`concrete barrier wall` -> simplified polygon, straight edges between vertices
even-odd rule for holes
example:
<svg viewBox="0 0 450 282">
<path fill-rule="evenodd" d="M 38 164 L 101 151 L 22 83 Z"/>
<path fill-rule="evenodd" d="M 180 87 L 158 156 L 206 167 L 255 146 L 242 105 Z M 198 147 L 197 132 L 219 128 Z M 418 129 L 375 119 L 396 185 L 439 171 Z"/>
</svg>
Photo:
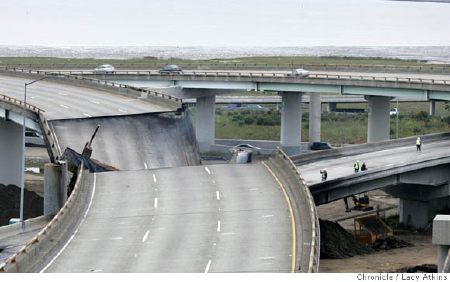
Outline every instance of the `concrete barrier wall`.
<svg viewBox="0 0 450 282">
<path fill-rule="evenodd" d="M 339 71 L 360 71 L 383 72 L 395 72 L 428 73 L 450 73 L 450 66 L 446 65 L 432 65 L 412 66 L 390 65 L 338 64 L 301 64 L 283 63 L 279 64 L 255 63 L 202 63 L 180 63 L 179 65 L 184 69 L 198 69 L 221 70 L 227 69 L 234 70 L 291 70 L 297 68 L 302 68 L 310 70 Z M 61 69 L 93 70 L 99 64 L 10 64 L 3 67 L 13 68 L 46 69 L 54 69 L 63 70 Z M 161 69 L 165 62 L 156 63 L 130 64 L 126 64 L 114 63 L 115 69 L 131 69 L 135 70 Z"/>
<path fill-rule="evenodd" d="M 296 223 L 297 243 L 297 258 L 296 271 L 309 273 L 314 272 L 318 272 L 320 255 L 320 228 L 318 214 L 311 194 L 308 187 L 293 163 L 283 151 L 277 150 L 276 154 L 268 163 L 271 168 L 280 179 L 282 183 L 286 186 L 288 195 L 294 210 L 294 215 Z"/>
<path fill-rule="evenodd" d="M 111 92 L 115 92 L 122 95 L 135 98 L 138 97 L 144 97 L 153 103 L 169 108 L 167 109 L 176 110 L 181 108 L 182 99 L 150 90 L 148 90 L 124 84 L 80 76 L 67 74 L 60 74 L 52 72 L 38 71 L 14 68 L 0 68 L 0 74 L 4 75 L 29 78 L 34 79 L 46 76 L 56 76 L 53 78 L 47 80 L 55 80 L 59 83 L 100 90 Z"/>
<path fill-rule="evenodd" d="M 91 191 L 90 178 L 87 171 L 80 170 L 78 174 L 78 178 L 75 185 L 75 188 L 67 201 L 64 205 L 48 224 L 32 239 L 20 250 L 13 256 L 7 260 L 4 264 L 0 265 L 0 272 L 39 272 L 63 245 L 71 235 L 78 225 L 83 213 L 88 206 L 89 198 Z"/>
<path fill-rule="evenodd" d="M 294 156 L 291 156 L 292 161 L 297 165 L 301 165 L 306 164 L 320 160 L 330 158 L 335 158 L 341 156 L 349 156 L 372 152 L 398 147 L 409 146 L 415 151 L 415 144 L 417 136 L 403 138 L 385 141 L 370 143 L 361 144 L 332 149 L 313 152 Z M 436 134 L 422 135 L 421 138 L 422 144 L 422 148 L 426 148 L 427 143 L 437 141 L 446 138 L 450 138 L 450 133 L 438 133 Z"/>
</svg>

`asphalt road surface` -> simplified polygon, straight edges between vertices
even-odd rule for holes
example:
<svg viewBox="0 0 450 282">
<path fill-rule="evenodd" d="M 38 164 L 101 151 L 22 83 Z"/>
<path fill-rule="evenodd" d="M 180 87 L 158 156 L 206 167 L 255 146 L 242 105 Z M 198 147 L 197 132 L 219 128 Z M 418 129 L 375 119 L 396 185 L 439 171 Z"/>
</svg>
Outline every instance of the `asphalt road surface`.
<svg viewBox="0 0 450 282">
<path fill-rule="evenodd" d="M 450 140 L 443 140 L 427 143 L 422 143 L 422 152 L 416 152 L 415 142 L 409 146 L 405 146 L 391 149 L 381 150 L 374 152 L 367 153 L 330 159 L 321 160 L 308 164 L 297 166 L 299 171 L 305 180 L 307 184 L 313 184 L 321 181 L 320 170 L 324 168 L 327 168 L 329 180 L 354 174 L 353 164 L 356 160 L 360 160 L 360 166 L 365 161 L 369 170 L 373 169 L 384 168 L 388 169 L 396 166 L 418 161 L 430 159 L 434 157 L 440 157 L 449 156 L 450 153 L 448 149 L 450 145 Z"/>
<path fill-rule="evenodd" d="M 80 226 L 73 239 L 54 261 L 45 268 L 45 272 L 243 272 L 290 272 L 292 257 L 292 237 L 288 206 L 276 181 L 261 164 L 236 165 L 214 165 L 138 171 L 107 172 L 95 175 L 95 192 L 92 204 L 85 220 Z"/>
<path fill-rule="evenodd" d="M 46 111 L 45 115 L 49 120 L 56 119 L 81 118 L 86 118 L 100 116 L 109 116 L 126 115 L 142 113 L 155 112 L 172 111 L 173 109 L 151 103 L 143 99 L 126 97 L 115 93 L 83 87 L 73 86 L 44 80 L 35 83 L 27 87 L 27 102 Z M 24 98 L 24 83 L 34 80 L 30 79 L 6 76 L 0 76 L 0 93 L 21 100 Z"/>
<path fill-rule="evenodd" d="M 121 116 L 106 118 L 97 118 L 66 120 L 56 120 L 50 122 L 57 136 L 59 149 L 62 154 L 67 146 L 81 153 L 86 142 L 89 141 L 98 124 L 100 127 L 92 143 L 92 158 L 113 166 L 121 170 L 137 170 L 168 167 L 198 165 L 200 164 L 198 149 L 196 145 L 195 134 L 188 116 L 182 115 L 178 116 L 172 113 L 163 114 L 149 114 L 133 116 Z"/>
</svg>

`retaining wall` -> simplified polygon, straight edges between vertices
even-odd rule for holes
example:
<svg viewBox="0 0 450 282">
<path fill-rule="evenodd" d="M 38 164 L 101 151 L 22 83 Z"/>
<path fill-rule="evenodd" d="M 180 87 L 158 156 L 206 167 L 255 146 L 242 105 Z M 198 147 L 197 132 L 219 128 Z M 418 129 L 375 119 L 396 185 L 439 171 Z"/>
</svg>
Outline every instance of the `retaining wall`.
<svg viewBox="0 0 450 282">
<path fill-rule="evenodd" d="M 304 180 L 297 170 L 294 164 L 284 152 L 278 149 L 274 157 L 270 159 L 268 163 L 272 170 L 279 176 L 280 180 L 287 189 L 288 195 L 294 210 L 294 217 L 296 221 L 297 247 L 297 253 L 296 272 L 306 272 L 304 273 L 318 272 L 320 255 L 320 228 L 318 214 L 310 191 Z"/>
<path fill-rule="evenodd" d="M 11 273 L 18 272 L 39 272 L 45 265 L 56 253 L 73 233 L 79 223 L 88 204 L 91 193 L 91 179 L 88 171 L 84 171 L 80 169 L 78 174 L 78 178 L 75 185 L 75 188 L 65 204 L 53 218 L 41 231 L 13 256 L 0 266 L 0 272 L 7 272 Z M 84 167 L 81 164 L 80 168 Z"/>
</svg>

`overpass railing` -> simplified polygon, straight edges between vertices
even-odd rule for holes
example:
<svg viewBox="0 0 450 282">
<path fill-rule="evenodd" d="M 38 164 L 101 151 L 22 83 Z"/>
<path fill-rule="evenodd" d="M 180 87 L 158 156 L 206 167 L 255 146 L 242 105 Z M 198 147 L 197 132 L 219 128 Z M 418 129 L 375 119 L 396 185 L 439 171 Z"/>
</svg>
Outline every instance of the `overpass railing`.
<svg viewBox="0 0 450 282">
<path fill-rule="evenodd" d="M 95 86 L 109 87 L 120 91 L 121 89 L 139 92 L 141 94 L 146 94 L 154 97 L 173 102 L 182 103 L 182 99 L 177 97 L 155 91 L 132 86 L 125 84 L 94 78 L 79 76 L 84 72 L 73 72 L 51 71 L 43 71 L 26 69 L 16 68 L 12 68 L 4 67 L 0 69 L 2 69 L 5 71 L 10 71 L 18 73 L 34 75 L 55 76 L 55 80 L 59 78 L 77 82 L 85 82 L 90 83 Z"/>
<path fill-rule="evenodd" d="M 36 120 L 38 120 L 41 131 L 44 136 L 44 141 L 46 145 L 50 160 L 53 163 L 59 160 L 62 154 L 57 145 L 56 138 L 53 131 L 50 127 L 48 121 L 44 115 L 45 111 L 31 104 L 26 103 L 26 109 L 30 112 L 36 115 Z M 0 101 L 11 105 L 16 107 L 15 112 L 21 115 L 23 108 L 24 104 L 22 100 L 17 99 L 0 93 Z"/>
<path fill-rule="evenodd" d="M 178 65 L 185 69 L 208 69 L 212 70 L 219 69 L 244 70 L 289 70 L 297 68 L 301 68 L 311 70 L 359 71 L 391 72 L 390 71 L 412 72 L 445 73 L 450 73 L 450 65 L 382 65 L 376 64 L 372 65 L 366 64 L 320 64 L 308 63 L 304 64 L 288 63 L 224 63 L 202 62 L 196 62 L 192 63 L 180 62 Z M 53 64 L 6 64 L 2 66 L 11 68 L 42 69 L 87 69 L 92 70 L 99 65 L 94 63 L 78 64 L 57 63 Z M 148 63 L 137 63 L 133 64 L 127 63 L 114 63 L 115 69 L 161 69 L 165 62 L 150 62 Z"/>
<path fill-rule="evenodd" d="M 143 71 L 135 70 L 132 71 L 128 70 L 126 71 L 116 71 L 111 74 L 107 74 L 108 77 L 112 77 L 117 76 L 119 80 L 119 77 L 125 75 L 149 76 L 170 77 L 196 76 L 203 77 L 246 77 L 255 78 L 259 77 L 272 78 L 281 78 L 293 80 L 316 79 L 339 80 L 375 81 L 382 82 L 403 82 L 408 83 L 431 84 L 450 85 L 450 80 L 443 79 L 415 78 L 398 76 L 381 76 L 359 75 L 337 74 L 310 74 L 306 77 L 295 76 L 285 72 L 257 71 L 248 72 L 234 71 L 184 71 L 183 74 L 160 74 L 159 71 L 153 70 L 147 70 Z M 97 74 L 92 71 L 60 71 L 45 72 L 47 73 L 58 74 L 62 75 L 66 74 L 86 76 L 87 75 L 104 76 L 104 74 Z"/>
<path fill-rule="evenodd" d="M 301 234 L 302 244 L 297 244 L 297 253 L 301 254 L 298 266 L 300 272 L 318 272 L 320 257 L 320 228 L 319 219 L 313 198 L 306 183 L 294 164 L 286 154 L 279 148 L 274 157 L 270 160 L 269 164 L 273 167 L 276 174 L 284 176 L 282 178 L 287 184 L 288 194 L 291 202 L 293 202 L 296 210 L 293 215 L 299 217 L 296 219 L 302 222 L 296 226 L 297 233 Z"/>
<path fill-rule="evenodd" d="M 79 222 L 83 212 L 88 204 L 89 194 L 89 178 L 86 171 L 82 170 L 83 166 L 81 163 L 75 186 L 70 196 L 63 206 L 48 224 L 33 238 L 13 256 L 9 258 L 6 262 L 0 265 L 0 272 L 37 272 L 41 270 L 53 254 L 67 239 L 72 233 Z"/>
</svg>

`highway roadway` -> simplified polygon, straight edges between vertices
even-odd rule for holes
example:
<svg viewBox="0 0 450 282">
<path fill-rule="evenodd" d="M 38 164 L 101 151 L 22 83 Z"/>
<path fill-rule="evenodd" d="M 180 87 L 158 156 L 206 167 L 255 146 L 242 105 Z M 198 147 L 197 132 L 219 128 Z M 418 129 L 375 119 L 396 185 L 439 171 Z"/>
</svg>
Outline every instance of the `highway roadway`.
<svg viewBox="0 0 450 282">
<path fill-rule="evenodd" d="M 121 116 L 102 118 L 59 120 L 50 121 L 50 125 L 54 130 L 59 146 L 58 150 L 62 153 L 67 146 L 78 152 L 82 152 L 85 142 L 89 141 L 97 125 L 101 125 L 92 144 L 93 152 L 91 157 L 122 170 L 138 170 L 167 167 L 199 165 L 200 161 L 198 149 L 196 144 L 194 131 L 188 117 L 184 115 L 176 115 L 172 112 L 163 114 L 146 114 L 130 116 Z"/>
<path fill-rule="evenodd" d="M 331 159 L 318 160 L 312 163 L 297 166 L 298 170 L 305 180 L 308 185 L 312 185 L 321 181 L 320 170 L 326 167 L 328 172 L 328 180 L 348 176 L 354 174 L 353 164 L 356 160 L 360 160 L 360 166 L 365 161 L 369 170 L 386 168 L 387 169 L 398 166 L 421 161 L 437 157 L 450 156 L 449 148 L 450 144 L 450 140 L 441 140 L 428 143 L 422 143 L 422 152 L 416 152 L 415 142 L 408 146 L 404 146 L 367 153 L 348 156 L 335 157 Z"/>
<path fill-rule="evenodd" d="M 100 116 L 111 116 L 137 114 L 142 113 L 172 111 L 166 107 L 149 102 L 143 99 L 127 97 L 111 92 L 84 87 L 73 86 L 44 80 L 28 86 L 27 89 L 27 102 L 46 111 L 45 115 L 49 120 L 56 119 L 79 118 L 86 118 Z M 24 83 L 33 81 L 33 79 L 5 76 L 0 76 L 0 93 L 23 101 L 24 93 Z"/>
<path fill-rule="evenodd" d="M 236 165 L 214 165 L 151 170 L 111 172 L 96 174 L 93 183 L 94 196 L 86 218 L 81 224 L 72 241 L 44 268 L 45 272 L 208 272 L 290 272 L 292 260 L 292 239 L 290 214 L 284 197 L 276 181 L 261 164 Z"/>
</svg>

